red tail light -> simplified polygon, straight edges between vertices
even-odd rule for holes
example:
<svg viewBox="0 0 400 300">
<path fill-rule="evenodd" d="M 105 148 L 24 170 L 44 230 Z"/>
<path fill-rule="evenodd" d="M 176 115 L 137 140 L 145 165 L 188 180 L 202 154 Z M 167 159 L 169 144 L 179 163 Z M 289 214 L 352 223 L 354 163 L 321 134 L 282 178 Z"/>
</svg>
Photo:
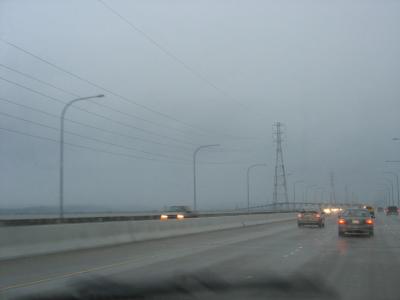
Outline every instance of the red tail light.
<svg viewBox="0 0 400 300">
<path fill-rule="evenodd" d="M 320 214 L 316 214 L 315 216 L 316 218 L 320 218 Z"/>
<path fill-rule="evenodd" d="M 373 224 L 373 220 L 372 219 L 368 219 L 364 222 L 367 224 Z"/>
<path fill-rule="evenodd" d="M 341 224 L 346 224 L 346 220 L 341 218 L 341 219 L 338 220 L 338 223 Z"/>
</svg>

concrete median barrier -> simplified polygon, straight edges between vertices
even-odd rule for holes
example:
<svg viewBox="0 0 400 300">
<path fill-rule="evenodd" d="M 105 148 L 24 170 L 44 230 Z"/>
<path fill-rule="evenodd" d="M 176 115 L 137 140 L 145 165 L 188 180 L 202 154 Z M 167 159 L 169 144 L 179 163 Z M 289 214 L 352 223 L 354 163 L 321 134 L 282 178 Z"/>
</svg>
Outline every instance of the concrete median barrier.
<svg viewBox="0 0 400 300">
<path fill-rule="evenodd" d="M 12 226 L 0 227 L 0 259 L 7 259 L 66 251 L 98 247 L 155 239 L 212 231 L 258 225 L 279 222 L 284 222 L 296 219 L 294 213 L 275 213 L 273 214 L 259 214 L 197 218 L 181 220 L 170 220 L 164 221 L 156 220 L 134 221 L 123 221 L 88 223 L 43 225 L 29 226 Z"/>
</svg>

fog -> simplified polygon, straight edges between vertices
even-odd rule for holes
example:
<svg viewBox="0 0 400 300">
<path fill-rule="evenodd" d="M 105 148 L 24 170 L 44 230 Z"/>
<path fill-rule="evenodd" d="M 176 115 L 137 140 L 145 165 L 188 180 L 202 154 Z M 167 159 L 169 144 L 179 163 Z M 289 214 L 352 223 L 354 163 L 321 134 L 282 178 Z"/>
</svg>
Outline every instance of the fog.
<svg viewBox="0 0 400 300">
<path fill-rule="evenodd" d="M 105 97 L 75 104 L 67 113 L 67 119 L 108 130 L 103 131 L 67 121 L 65 130 L 91 139 L 65 133 L 65 205 L 103 206 L 111 209 L 148 210 L 176 204 L 193 205 L 192 151 L 201 144 L 217 144 L 221 146 L 202 150 L 198 157 L 198 209 L 222 209 L 246 206 L 246 169 L 253 163 L 266 163 L 267 167 L 253 169 L 251 175 L 251 204 L 255 206 L 272 202 L 275 155 L 273 124 L 278 121 L 284 124 L 283 155 L 289 176 L 288 185 L 290 200 L 294 181 L 305 181 L 298 184 L 299 201 L 306 186 L 315 185 L 326 190 L 323 197 L 328 201 L 330 189 L 329 174 L 334 171 L 337 201 L 345 201 L 344 186 L 348 186 L 354 198 L 364 202 L 377 201 L 385 170 L 400 171 L 400 164 L 387 164 L 384 160 L 400 160 L 400 143 L 391 139 L 399 135 L 400 87 L 400 3 L 396 1 L 218 1 L 126 1 L 44 1 L 0 0 L 0 7 L 0 153 L 0 208 L 58 205 L 59 118 L 63 105 L 54 99 L 66 102 L 80 96 L 105 94 Z M 14 47 L 19 47 L 72 73 L 68 74 Z M 9 69 L 17 70 L 42 81 L 36 81 Z M 53 127 L 37 126 L 20 118 Z M 91 148 L 76 148 L 72 144 Z"/>
</svg>

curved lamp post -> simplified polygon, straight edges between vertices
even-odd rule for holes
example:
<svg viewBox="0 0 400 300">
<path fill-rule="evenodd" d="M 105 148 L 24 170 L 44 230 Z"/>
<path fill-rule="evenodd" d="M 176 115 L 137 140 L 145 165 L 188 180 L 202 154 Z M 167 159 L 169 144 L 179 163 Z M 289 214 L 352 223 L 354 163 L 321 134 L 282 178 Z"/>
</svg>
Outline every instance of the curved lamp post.
<svg viewBox="0 0 400 300">
<path fill-rule="evenodd" d="M 64 131 L 65 115 L 69 107 L 78 101 L 82 101 L 91 99 L 96 98 L 100 98 L 104 97 L 103 93 L 98 95 L 90 96 L 86 97 L 82 97 L 74 99 L 66 103 L 62 111 L 60 119 L 60 149 L 59 172 L 59 218 L 62 219 L 64 218 Z"/>
<path fill-rule="evenodd" d="M 193 195 L 193 207 L 194 211 L 197 211 L 197 195 L 196 176 L 196 160 L 198 152 L 202 149 L 207 148 L 221 146 L 218 144 L 211 144 L 207 145 L 202 145 L 196 148 L 193 153 Z"/>
</svg>

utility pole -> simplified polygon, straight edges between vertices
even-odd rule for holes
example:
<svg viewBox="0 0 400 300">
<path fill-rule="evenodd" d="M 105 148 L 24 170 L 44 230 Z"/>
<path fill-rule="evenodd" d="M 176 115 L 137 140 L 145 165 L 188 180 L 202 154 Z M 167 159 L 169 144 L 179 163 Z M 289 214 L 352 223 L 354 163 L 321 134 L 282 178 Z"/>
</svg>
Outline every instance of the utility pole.
<svg viewBox="0 0 400 300">
<path fill-rule="evenodd" d="M 218 144 L 212 144 L 208 145 L 203 145 L 199 146 L 194 150 L 193 155 L 193 208 L 195 212 L 197 209 L 197 185 L 196 174 L 197 176 L 196 167 L 196 160 L 198 152 L 202 149 L 207 148 L 221 146 Z"/>
<path fill-rule="evenodd" d="M 276 122 L 274 125 L 274 137 L 276 144 L 276 152 L 275 171 L 274 182 L 273 201 L 274 205 L 279 202 L 279 191 L 280 187 L 283 187 L 284 202 L 289 203 L 288 195 L 287 184 L 286 174 L 283 157 L 282 144 L 282 123 Z"/>
</svg>

